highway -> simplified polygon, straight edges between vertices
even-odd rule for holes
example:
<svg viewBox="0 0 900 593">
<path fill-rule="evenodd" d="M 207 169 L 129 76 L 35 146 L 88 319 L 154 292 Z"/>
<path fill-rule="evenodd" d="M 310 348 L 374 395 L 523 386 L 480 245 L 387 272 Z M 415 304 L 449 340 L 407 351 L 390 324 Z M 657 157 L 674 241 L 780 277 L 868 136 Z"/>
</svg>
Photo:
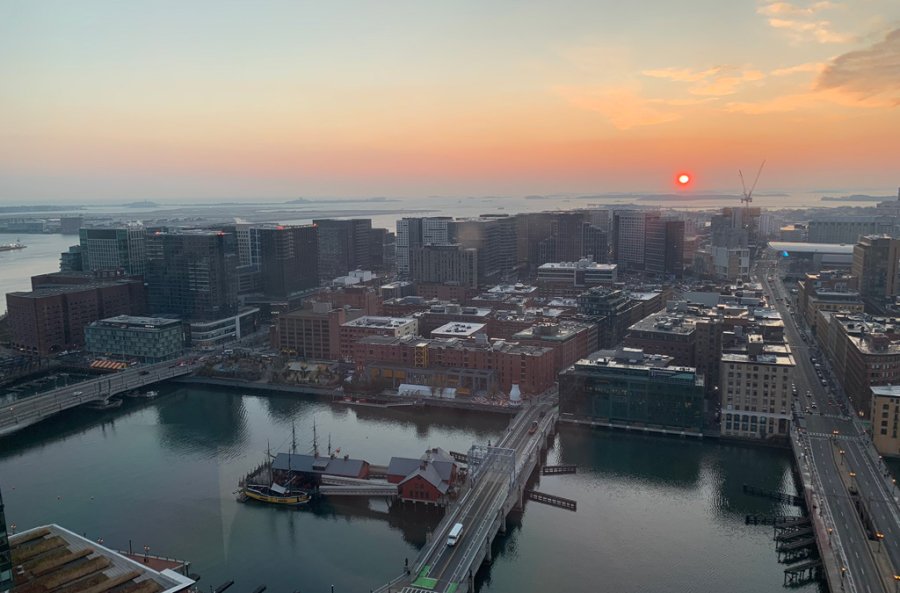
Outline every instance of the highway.
<svg viewBox="0 0 900 593">
<path fill-rule="evenodd" d="M 146 365 L 106 375 L 18 400 L 11 404 L 0 409 L 0 437 L 13 433 L 62 411 L 90 402 L 103 400 L 115 395 L 144 387 L 151 384 L 190 373 L 198 367 L 174 360 L 150 365 Z"/>
<path fill-rule="evenodd" d="M 821 485 L 827 508 L 833 519 L 838 538 L 836 544 L 843 549 L 848 571 L 857 590 L 869 593 L 894 592 L 894 576 L 900 568 L 900 510 L 894 495 L 895 490 L 870 440 L 856 420 L 850 403 L 829 373 L 826 362 L 816 348 L 814 337 L 798 324 L 802 312 L 793 317 L 789 306 L 791 296 L 782 284 L 776 264 L 763 260 L 757 268 L 760 280 L 784 320 L 785 336 L 791 347 L 796 362 L 795 379 L 797 394 L 794 400 L 794 409 L 804 432 L 805 452 Z M 885 535 L 880 542 L 870 537 L 854 504 L 850 488 L 856 488 L 869 511 L 875 531 Z M 821 379 L 811 359 L 812 355 L 821 366 Z"/>
</svg>

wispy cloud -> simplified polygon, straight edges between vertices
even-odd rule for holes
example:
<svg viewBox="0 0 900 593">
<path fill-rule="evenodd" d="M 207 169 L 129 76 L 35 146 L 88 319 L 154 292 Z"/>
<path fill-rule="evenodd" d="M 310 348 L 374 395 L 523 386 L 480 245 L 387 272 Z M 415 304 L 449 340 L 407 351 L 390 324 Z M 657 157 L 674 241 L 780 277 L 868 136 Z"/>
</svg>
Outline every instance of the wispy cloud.
<svg viewBox="0 0 900 593">
<path fill-rule="evenodd" d="M 676 82 L 693 83 L 688 92 L 694 95 L 714 97 L 734 94 L 742 84 L 763 79 L 766 75 L 759 70 L 737 68 L 732 66 L 717 66 L 702 70 L 696 70 L 689 68 L 672 68 L 652 69 L 641 71 L 644 76 L 669 80 Z"/>
<path fill-rule="evenodd" d="M 866 49 L 843 54 L 832 60 L 819 75 L 816 85 L 817 90 L 831 90 L 843 92 L 867 103 L 880 102 L 894 106 L 900 106 L 900 29 L 895 29 L 887 34 L 884 40 L 876 43 Z"/>
<path fill-rule="evenodd" d="M 847 43 L 854 40 L 854 36 L 835 31 L 831 21 L 820 17 L 822 11 L 830 10 L 839 7 L 835 3 L 823 1 L 800 5 L 787 2 L 766 2 L 757 9 L 758 14 L 768 17 L 768 23 L 771 27 L 786 32 L 794 42 L 813 41 L 824 44 L 835 43 Z"/>
<path fill-rule="evenodd" d="M 656 99 L 644 97 L 636 87 L 620 87 L 616 88 L 561 86 L 554 89 L 572 105 L 582 109 L 600 113 L 616 128 L 624 130 L 636 127 L 662 124 L 677 121 L 684 118 L 683 109 L 713 100 L 714 99 Z"/>
<path fill-rule="evenodd" d="M 804 73 L 819 73 L 825 68 L 826 64 L 821 62 L 810 62 L 777 69 L 771 71 L 770 75 L 777 77 L 784 77 Z"/>
</svg>

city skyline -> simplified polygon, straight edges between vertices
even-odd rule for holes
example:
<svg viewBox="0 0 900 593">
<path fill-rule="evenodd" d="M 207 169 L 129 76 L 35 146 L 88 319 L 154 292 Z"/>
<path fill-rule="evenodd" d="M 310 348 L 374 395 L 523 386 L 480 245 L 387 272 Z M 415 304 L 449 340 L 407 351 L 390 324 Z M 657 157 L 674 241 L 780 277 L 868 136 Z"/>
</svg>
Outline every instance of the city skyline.
<svg viewBox="0 0 900 593">
<path fill-rule="evenodd" d="M 537 3 L 436 5 L 356 3 L 352 15 L 333 5 L 267 3 L 262 6 L 210 4 L 11 3 L 0 26 L 0 69 L 8 80 L 0 123 L 6 132 L 0 143 L 0 199 L 13 203 L 72 200 L 317 196 L 409 196 L 625 191 L 675 192 L 677 174 L 692 173 L 691 191 L 737 190 L 736 169 L 753 170 L 766 158 L 765 188 L 897 187 L 892 165 L 900 160 L 900 151 L 884 131 L 900 125 L 900 5 L 890 1 L 721 3 L 704 0 L 654 7 L 573 1 L 548 7 Z"/>
</svg>

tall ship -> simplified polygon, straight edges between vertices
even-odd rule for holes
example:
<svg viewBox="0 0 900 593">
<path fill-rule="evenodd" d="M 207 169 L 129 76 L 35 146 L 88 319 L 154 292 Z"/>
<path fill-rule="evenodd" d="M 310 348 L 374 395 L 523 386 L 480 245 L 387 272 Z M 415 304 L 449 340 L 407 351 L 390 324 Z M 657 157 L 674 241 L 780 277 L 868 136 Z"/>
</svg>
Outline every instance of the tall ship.
<svg viewBox="0 0 900 593">
<path fill-rule="evenodd" d="M 297 477 L 290 467 L 290 460 L 296 449 L 296 432 L 292 426 L 292 440 L 291 455 L 287 455 L 288 463 L 288 472 L 279 472 L 273 469 L 273 457 L 270 451 L 267 451 L 267 457 L 265 462 L 241 481 L 238 498 L 241 501 L 254 501 L 282 506 L 301 506 L 309 503 L 311 497 L 308 491 L 299 487 L 295 482 Z"/>
</svg>

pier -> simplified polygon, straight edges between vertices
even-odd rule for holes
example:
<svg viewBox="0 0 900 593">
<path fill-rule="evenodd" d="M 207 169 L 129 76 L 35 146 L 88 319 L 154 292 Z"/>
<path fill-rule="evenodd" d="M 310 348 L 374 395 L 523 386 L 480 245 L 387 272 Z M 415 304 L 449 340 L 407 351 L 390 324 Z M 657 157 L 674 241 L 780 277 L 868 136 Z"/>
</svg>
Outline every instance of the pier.
<svg viewBox="0 0 900 593">
<path fill-rule="evenodd" d="M 110 398 L 132 390 L 143 388 L 153 384 L 192 373 L 197 367 L 175 360 L 156 364 L 142 366 L 106 375 L 18 400 L 7 407 L 0 408 L 0 438 L 42 421 L 63 411 L 94 402 L 107 403 Z"/>
<path fill-rule="evenodd" d="M 573 511 L 577 511 L 577 502 L 574 500 L 554 495 L 531 490 L 527 490 L 526 495 L 529 500 Z"/>
</svg>

